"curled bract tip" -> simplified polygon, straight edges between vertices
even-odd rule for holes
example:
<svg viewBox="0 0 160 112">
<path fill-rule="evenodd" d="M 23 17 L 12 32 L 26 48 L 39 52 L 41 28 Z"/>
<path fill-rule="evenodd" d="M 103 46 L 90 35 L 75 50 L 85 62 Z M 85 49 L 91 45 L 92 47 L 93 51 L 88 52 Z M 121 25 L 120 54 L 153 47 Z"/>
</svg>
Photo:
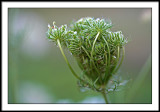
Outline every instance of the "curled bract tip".
<svg viewBox="0 0 160 112">
<path fill-rule="evenodd" d="M 53 26 L 54 26 L 56 22 L 54 20 L 53 22 Z"/>
<path fill-rule="evenodd" d="M 51 28 L 50 24 L 48 22 L 48 28 Z"/>
</svg>

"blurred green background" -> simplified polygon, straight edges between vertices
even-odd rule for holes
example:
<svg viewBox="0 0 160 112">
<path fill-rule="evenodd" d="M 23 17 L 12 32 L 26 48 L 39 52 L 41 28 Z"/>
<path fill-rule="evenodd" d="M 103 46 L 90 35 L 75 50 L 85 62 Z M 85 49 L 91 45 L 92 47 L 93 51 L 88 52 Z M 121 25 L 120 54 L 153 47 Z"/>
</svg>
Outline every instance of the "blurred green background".
<svg viewBox="0 0 160 112">
<path fill-rule="evenodd" d="M 129 42 L 125 47 L 126 51 L 125 58 L 119 73 L 121 75 L 125 78 L 131 80 L 129 88 L 122 91 L 108 94 L 109 99 L 111 103 L 115 104 L 124 103 L 136 103 L 141 104 L 152 103 L 152 90 L 151 57 L 151 25 L 151 13 L 152 9 L 143 8 L 139 9 L 139 8 L 94 8 L 18 8 L 20 9 L 13 8 L 9 8 L 8 11 L 8 46 L 8 68 L 9 66 L 8 73 L 8 103 L 104 103 L 103 97 L 98 93 L 91 91 L 82 92 L 77 85 L 77 80 L 72 74 L 64 60 L 62 56 L 58 47 L 54 43 L 49 41 L 46 37 L 46 33 L 48 28 L 48 24 L 52 24 L 53 21 L 56 21 L 56 25 L 59 26 L 65 24 L 69 25 L 72 20 L 77 20 L 83 17 L 106 18 L 110 19 L 114 25 L 111 31 L 117 31 L 121 30 L 126 38 L 128 38 Z M 81 72 L 73 58 L 66 50 L 65 53 L 70 61 L 72 66 L 78 74 Z"/>
</svg>

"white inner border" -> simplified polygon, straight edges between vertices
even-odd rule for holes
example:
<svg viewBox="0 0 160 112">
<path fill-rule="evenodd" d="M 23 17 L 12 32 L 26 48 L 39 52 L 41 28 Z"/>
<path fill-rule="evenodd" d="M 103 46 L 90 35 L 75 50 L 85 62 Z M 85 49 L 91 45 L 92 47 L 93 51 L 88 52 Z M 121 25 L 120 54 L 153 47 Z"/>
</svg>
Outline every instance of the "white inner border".
<svg viewBox="0 0 160 112">
<path fill-rule="evenodd" d="M 158 49 L 159 25 L 159 15 L 158 8 L 159 10 L 158 2 L 2 2 L 2 110 L 159 110 L 158 106 L 159 92 L 159 86 L 158 88 L 159 82 L 159 73 L 158 64 L 159 60 L 158 55 Z M 108 104 L 110 105 L 102 104 L 8 104 L 8 8 L 78 8 L 76 7 L 81 8 L 152 8 L 152 104 Z"/>
</svg>

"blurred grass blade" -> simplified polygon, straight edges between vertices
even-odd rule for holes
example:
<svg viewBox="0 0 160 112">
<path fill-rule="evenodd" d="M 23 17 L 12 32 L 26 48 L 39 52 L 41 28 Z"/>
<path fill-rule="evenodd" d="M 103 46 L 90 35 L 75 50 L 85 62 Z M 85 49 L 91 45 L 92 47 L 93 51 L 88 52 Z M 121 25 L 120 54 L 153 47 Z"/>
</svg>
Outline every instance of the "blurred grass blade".
<svg viewBox="0 0 160 112">
<path fill-rule="evenodd" d="M 146 61 L 146 62 L 143 66 L 141 70 L 138 75 L 138 76 L 134 82 L 133 83 L 133 87 L 129 89 L 131 90 L 128 92 L 128 96 L 126 100 L 127 100 L 127 103 L 132 101 L 132 100 L 137 93 L 138 95 L 138 91 L 145 80 L 145 78 L 146 78 L 148 74 L 151 69 L 151 54 Z"/>
</svg>

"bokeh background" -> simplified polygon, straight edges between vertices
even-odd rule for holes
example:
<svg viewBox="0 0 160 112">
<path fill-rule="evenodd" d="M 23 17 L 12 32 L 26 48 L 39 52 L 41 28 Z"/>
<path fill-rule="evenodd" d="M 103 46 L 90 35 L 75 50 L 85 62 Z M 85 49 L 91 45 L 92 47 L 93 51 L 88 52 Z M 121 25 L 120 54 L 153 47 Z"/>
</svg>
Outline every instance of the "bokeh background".
<svg viewBox="0 0 160 112">
<path fill-rule="evenodd" d="M 114 25 L 111 31 L 117 31 L 121 30 L 126 38 L 128 38 L 129 42 L 125 47 L 126 53 L 124 61 L 120 69 L 119 74 L 125 78 L 131 80 L 129 84 L 128 88 L 122 91 L 115 92 L 108 94 L 109 99 L 111 103 L 116 104 L 122 103 L 123 104 L 129 103 L 134 104 L 141 104 L 152 103 L 152 85 L 151 78 L 152 80 L 151 67 L 151 49 L 152 31 L 151 33 L 152 26 L 151 21 L 152 23 L 151 14 L 152 10 L 148 8 L 16 8 L 9 8 L 8 11 L 8 57 L 8 103 L 104 103 L 103 97 L 98 93 L 91 91 L 87 91 L 83 92 L 77 85 L 77 80 L 72 74 L 64 60 L 62 56 L 58 47 L 54 43 L 49 41 L 46 37 L 46 33 L 48 28 L 48 24 L 52 25 L 53 21 L 56 21 L 56 25 L 59 26 L 65 24 L 69 25 L 72 20 L 77 20 L 83 17 L 106 18 L 111 20 Z M 81 73 L 81 72 L 73 58 L 66 50 L 65 53 L 71 64 L 77 73 Z"/>
</svg>

